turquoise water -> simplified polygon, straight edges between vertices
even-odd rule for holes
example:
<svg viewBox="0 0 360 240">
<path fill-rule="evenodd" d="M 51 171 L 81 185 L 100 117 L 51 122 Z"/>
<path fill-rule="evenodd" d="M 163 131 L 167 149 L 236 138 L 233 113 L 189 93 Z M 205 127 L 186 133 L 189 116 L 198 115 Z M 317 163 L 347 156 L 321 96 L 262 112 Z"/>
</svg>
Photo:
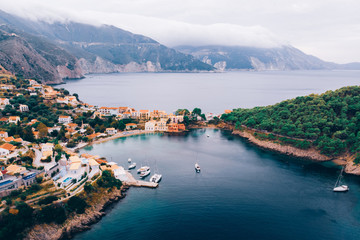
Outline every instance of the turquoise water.
<svg viewBox="0 0 360 240">
<path fill-rule="evenodd" d="M 329 163 L 320 165 L 306 161 L 302 161 L 263 151 L 228 133 L 217 130 L 194 130 L 186 136 L 172 137 L 160 135 L 133 136 L 96 145 L 80 151 L 107 157 L 108 161 L 114 161 L 126 167 L 129 156 L 139 166 L 146 164 L 152 166 L 152 174 L 156 165 L 163 177 L 158 189 L 131 188 L 128 192 L 128 196 L 115 206 L 113 210 L 89 231 L 76 236 L 75 239 L 158 239 L 324 239 L 359 239 L 360 231 L 359 204 L 360 200 L 359 177 L 345 176 L 346 183 L 350 186 L 350 192 L 343 194 L 332 193 L 332 188 L 340 171 Z M 89 75 L 86 79 L 69 81 L 64 85 L 60 86 L 78 94 L 83 101 L 99 106 L 129 106 L 139 109 L 158 109 L 170 112 L 180 108 L 189 108 L 199 107 L 205 112 L 222 113 L 224 109 L 270 105 L 289 98 L 314 93 L 319 93 L 350 85 L 360 85 L 360 71 L 294 71 L 292 72 L 257 72 L 197 73 L 137 73 Z M 198 160 L 202 170 L 200 174 L 195 173 L 194 164 Z"/>
<path fill-rule="evenodd" d="M 274 71 L 272 72 L 237 72 L 215 73 L 134 73 L 100 74 L 89 75 L 84 79 L 66 81 L 66 85 L 60 85 L 73 93 L 78 93 L 81 99 L 90 104 L 100 106 L 129 106 L 137 109 L 164 110 L 168 112 L 175 111 L 179 108 L 187 108 L 191 110 L 195 107 L 200 107 L 204 112 L 222 113 L 226 109 L 242 107 L 253 107 L 273 104 L 283 100 L 313 93 L 320 93 L 330 90 L 334 90 L 344 86 L 360 84 L 360 71 Z"/>
<path fill-rule="evenodd" d="M 256 148 L 245 141 L 224 131 L 208 129 L 194 130 L 186 136 L 171 136 L 156 134 L 127 137 L 89 147 L 80 151 L 107 157 L 108 161 L 114 161 L 124 166 L 129 166 L 128 160 L 129 156 L 138 165 L 150 165 L 153 171 L 156 167 L 163 176 L 158 189 L 132 188 L 127 192 L 127 197 L 120 202 L 97 224 L 88 231 L 77 235 L 74 239 L 127 239 L 131 240 L 150 239 L 298 239 L 359 239 L 360 229 L 359 200 L 359 178 L 345 175 L 345 180 L 351 190 L 347 193 L 333 193 L 332 188 L 340 171 L 331 164 L 323 165 L 282 156 Z M 194 162 L 199 162 L 202 173 L 195 173 Z M 133 170 L 135 177 L 140 178 Z"/>
</svg>

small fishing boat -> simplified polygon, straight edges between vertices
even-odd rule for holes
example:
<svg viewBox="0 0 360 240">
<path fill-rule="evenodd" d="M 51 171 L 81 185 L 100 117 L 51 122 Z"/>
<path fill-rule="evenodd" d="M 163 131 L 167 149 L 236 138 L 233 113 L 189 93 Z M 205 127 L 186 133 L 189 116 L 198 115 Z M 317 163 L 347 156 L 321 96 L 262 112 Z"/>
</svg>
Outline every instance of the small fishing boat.
<svg viewBox="0 0 360 240">
<path fill-rule="evenodd" d="M 150 170 L 150 167 L 148 166 L 144 166 L 142 167 L 138 169 L 137 168 L 137 173 L 140 173 Z"/>
<path fill-rule="evenodd" d="M 200 172 L 200 167 L 198 163 L 195 163 L 195 168 L 196 172 Z"/>
<path fill-rule="evenodd" d="M 128 158 L 128 163 L 131 163 L 132 159 L 131 161 L 131 158 Z"/>
<path fill-rule="evenodd" d="M 208 134 L 207 137 L 210 137 Z"/>
<path fill-rule="evenodd" d="M 343 167 L 337 180 L 333 189 L 334 192 L 344 192 L 349 191 L 349 187 L 348 186 L 341 183 L 343 176 L 342 176 L 344 168 L 345 167 Z"/>
<path fill-rule="evenodd" d="M 136 167 L 136 163 L 131 163 L 133 164 L 129 165 L 128 169 L 134 169 Z"/>
<path fill-rule="evenodd" d="M 150 182 L 159 183 L 162 178 L 162 175 L 160 174 L 155 174 L 151 176 L 150 181 Z"/>
<path fill-rule="evenodd" d="M 140 175 L 141 178 L 144 178 L 149 175 L 151 171 L 150 170 L 149 168 L 148 170 L 141 172 Z"/>
</svg>

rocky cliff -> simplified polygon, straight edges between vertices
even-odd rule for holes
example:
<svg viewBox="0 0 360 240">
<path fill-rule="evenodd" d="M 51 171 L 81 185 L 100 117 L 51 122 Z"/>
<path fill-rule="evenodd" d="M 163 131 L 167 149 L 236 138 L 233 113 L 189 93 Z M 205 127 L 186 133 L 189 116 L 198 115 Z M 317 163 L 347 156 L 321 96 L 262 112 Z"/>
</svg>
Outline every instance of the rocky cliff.
<svg viewBox="0 0 360 240">
<path fill-rule="evenodd" d="M 88 209 L 86 211 L 84 214 L 78 214 L 73 216 L 66 220 L 64 224 L 60 225 L 54 224 L 43 224 L 37 225 L 30 229 L 24 239 L 29 240 L 51 240 L 68 239 L 72 238 L 75 234 L 90 229 L 90 226 L 100 221 L 102 217 L 106 214 L 107 209 L 124 197 L 125 197 L 121 190 L 114 190 L 111 192 L 103 195 L 101 199 L 97 201 L 95 205 Z"/>
</svg>

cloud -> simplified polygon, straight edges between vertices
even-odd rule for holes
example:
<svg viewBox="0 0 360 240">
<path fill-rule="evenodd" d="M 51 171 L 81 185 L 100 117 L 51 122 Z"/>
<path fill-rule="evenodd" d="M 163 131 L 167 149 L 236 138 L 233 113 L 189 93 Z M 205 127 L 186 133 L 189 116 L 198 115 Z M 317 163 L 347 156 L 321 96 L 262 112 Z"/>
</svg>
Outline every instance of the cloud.
<svg viewBox="0 0 360 240">
<path fill-rule="evenodd" d="M 196 45 L 208 44 L 239 45 L 263 47 L 271 47 L 286 43 L 304 50 L 309 54 L 313 54 L 328 61 L 343 62 L 360 61 L 360 48 L 359 44 L 360 34 L 360 15 L 358 11 L 360 7 L 360 1 L 356 0 L 275 0 L 271 1 L 265 0 L 242 1 L 234 0 L 208 0 L 204 1 L 182 0 L 74 0 L 0 0 L 0 9 L 21 16 L 33 19 L 40 19 L 50 21 L 62 21 L 71 20 L 99 25 L 103 23 L 113 25 L 135 33 L 146 35 L 166 45 L 171 46 L 187 44 Z"/>
</svg>

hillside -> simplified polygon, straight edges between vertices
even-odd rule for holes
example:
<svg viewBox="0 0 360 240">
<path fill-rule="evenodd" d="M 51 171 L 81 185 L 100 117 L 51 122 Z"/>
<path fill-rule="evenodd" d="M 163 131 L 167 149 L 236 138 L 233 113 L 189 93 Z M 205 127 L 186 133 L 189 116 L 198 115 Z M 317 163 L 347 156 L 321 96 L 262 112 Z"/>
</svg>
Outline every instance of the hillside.
<svg viewBox="0 0 360 240">
<path fill-rule="evenodd" d="M 335 91 L 328 91 L 320 95 L 311 94 L 313 95 L 299 97 L 281 102 L 275 105 L 263 107 L 257 107 L 250 109 L 236 109 L 231 113 L 222 115 L 222 119 L 229 123 L 235 124 L 237 129 L 244 127 L 261 130 L 264 134 L 258 134 L 258 137 L 270 140 L 276 139 L 276 136 L 285 136 L 278 138 L 282 143 L 295 145 L 297 147 L 305 149 L 313 146 L 324 154 L 330 156 L 335 156 L 347 152 L 354 154 L 360 152 L 360 86 L 353 86 L 339 89 Z M 356 159 L 360 160 L 360 156 Z"/>
<path fill-rule="evenodd" d="M 77 78 L 88 73 L 129 72 L 180 71 L 206 71 L 213 70 L 213 67 L 195 58 L 191 55 L 184 54 L 163 45 L 150 38 L 123 30 L 113 26 L 94 26 L 86 24 L 71 22 L 64 23 L 56 22 L 52 23 L 31 21 L 0 11 L 0 25 L 4 35 L 12 36 L 14 32 L 18 38 L 16 43 L 0 42 L 0 52 L 4 52 L 7 56 L 0 59 L 0 63 L 11 72 L 21 72 L 29 77 L 35 77 L 47 82 L 61 82 L 61 78 Z M 39 63 L 41 67 L 40 71 L 29 63 Z M 16 50 L 19 56 L 13 58 L 12 52 Z M 26 59 L 20 58 L 20 55 L 27 55 Z M 9 39 L 0 39 L 4 42 Z M 34 75 L 35 71 L 39 74 Z"/>
<path fill-rule="evenodd" d="M 7 70 L 13 73 L 20 74 L 27 78 L 35 78 L 45 82 L 53 83 L 57 83 L 61 82 L 63 78 L 77 78 L 82 77 L 81 71 L 77 65 L 77 59 L 63 49 L 40 38 L 21 32 L 17 31 L 2 24 L 0 27 L 0 64 Z"/>
<path fill-rule="evenodd" d="M 283 46 L 275 48 L 262 48 L 238 46 L 201 46 L 197 47 L 191 46 L 179 46 L 175 49 L 187 54 L 191 54 L 200 60 L 209 64 L 220 70 L 246 69 L 247 70 L 309 70 L 332 69 L 360 69 L 359 63 L 343 64 L 338 64 L 324 61 L 316 57 L 307 54 L 291 46 Z"/>
</svg>

